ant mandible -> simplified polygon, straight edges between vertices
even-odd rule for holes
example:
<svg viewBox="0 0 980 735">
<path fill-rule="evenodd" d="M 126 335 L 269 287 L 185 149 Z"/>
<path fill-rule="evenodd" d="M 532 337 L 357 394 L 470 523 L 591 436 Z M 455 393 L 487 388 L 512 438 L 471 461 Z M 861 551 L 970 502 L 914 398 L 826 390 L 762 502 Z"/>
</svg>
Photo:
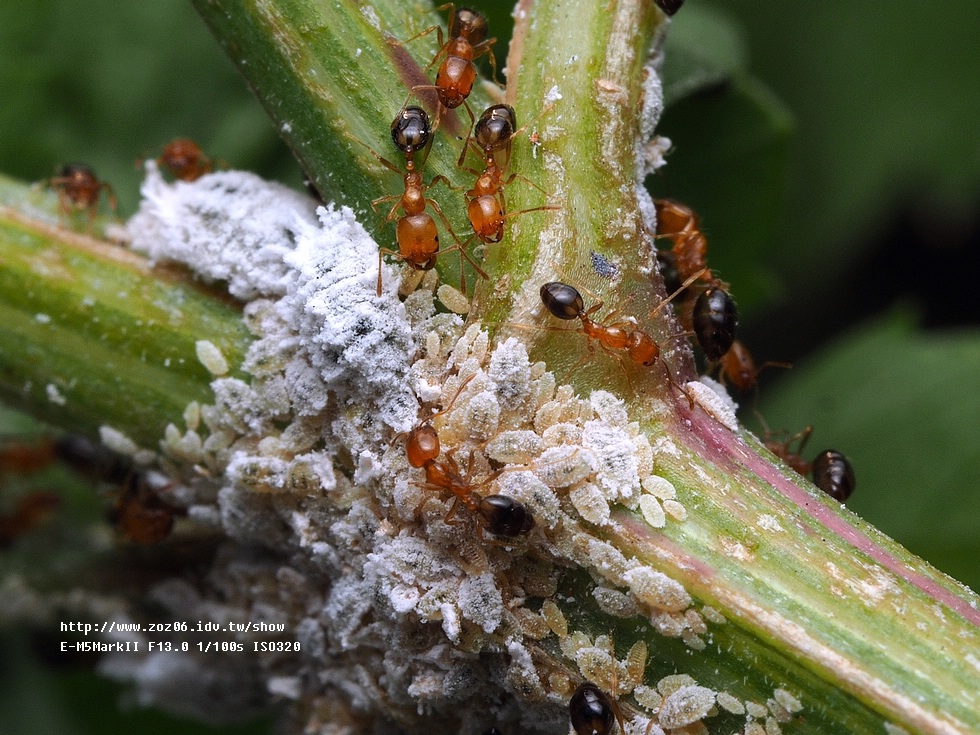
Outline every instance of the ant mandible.
<svg viewBox="0 0 980 735">
<path fill-rule="evenodd" d="M 557 206 L 545 205 L 507 214 L 503 188 L 520 176 L 516 172 L 504 179 L 505 169 L 509 156 L 513 139 L 528 126 L 516 129 L 516 115 L 511 105 L 497 104 L 486 109 L 474 126 L 472 138 L 468 137 L 457 163 L 461 165 L 471 144 L 477 147 L 485 164 L 483 172 L 466 169 L 477 176 L 473 188 L 466 192 L 468 218 L 475 234 L 482 242 L 488 244 L 499 242 L 503 238 L 505 219 L 536 211 L 558 210 Z M 539 188 L 528 179 L 520 177 L 535 188 Z M 498 155 L 504 160 L 498 163 Z"/>
<path fill-rule="evenodd" d="M 473 125 L 474 117 L 466 101 L 476 80 L 476 68 L 473 61 L 483 55 L 488 55 L 495 79 L 496 75 L 496 60 L 492 50 L 495 38 L 487 39 L 488 25 L 485 17 L 477 11 L 464 7 L 458 9 L 450 2 L 437 10 L 449 9 L 448 31 L 449 39 L 444 41 L 441 26 L 432 26 L 403 43 L 408 43 L 430 33 L 435 29 L 440 48 L 426 69 L 430 68 L 442 59 L 434 85 L 418 85 L 412 88 L 413 94 L 421 90 L 436 90 L 440 105 L 453 110 L 463 104 Z"/>
<path fill-rule="evenodd" d="M 437 176 L 427 186 L 415 166 L 415 154 L 426 149 L 431 139 L 431 127 L 428 116 L 422 108 L 413 106 L 402 109 L 391 123 L 391 136 L 394 143 L 405 154 L 404 191 L 401 195 L 384 196 L 371 202 L 376 212 L 379 203 L 395 200 L 384 221 L 391 222 L 397 218 L 396 231 L 397 251 L 383 247 L 379 248 L 379 266 L 377 282 L 377 296 L 382 294 L 382 258 L 386 253 L 404 261 L 417 270 L 429 270 L 434 267 L 438 253 L 459 250 L 461 257 L 461 278 L 462 290 L 465 294 L 465 275 L 462 268 L 462 259 L 467 260 L 482 277 L 488 278 L 487 274 L 470 259 L 440 207 L 434 200 L 425 196 L 425 191 L 438 181 L 449 182 L 442 176 Z M 438 230 L 432 217 L 424 210 L 432 206 L 457 244 L 440 252 Z M 374 151 L 369 149 L 380 162 L 395 173 L 401 173 L 400 169 Z M 405 214 L 397 219 L 399 208 Z"/>
<path fill-rule="evenodd" d="M 110 208 L 115 214 L 117 205 L 116 198 L 112 188 L 108 183 L 100 181 L 91 167 L 80 163 L 73 163 L 60 166 L 56 176 L 48 180 L 47 184 L 57 192 L 61 214 L 65 219 L 69 218 L 73 208 L 87 213 L 89 230 L 91 228 L 99 208 L 99 198 L 104 189 L 107 193 Z"/>
<path fill-rule="evenodd" d="M 406 456 L 411 467 L 424 468 L 426 481 L 423 487 L 451 492 L 455 497 L 446 517 L 447 523 L 453 517 L 457 504 L 462 504 L 475 515 L 480 526 L 491 535 L 506 538 L 514 538 L 528 534 L 535 526 L 533 516 L 523 504 L 507 496 L 500 495 L 478 496 L 468 478 L 472 469 L 472 454 L 470 469 L 464 477 L 451 451 L 440 461 L 441 446 L 437 432 L 431 423 L 436 417 L 449 411 L 471 378 L 463 383 L 448 406 L 440 412 L 429 417 L 420 425 L 408 433 L 406 444 Z M 495 473 L 479 484 L 487 484 L 500 473 Z"/>
<path fill-rule="evenodd" d="M 213 171 L 213 160 L 205 154 L 197 143 L 187 138 L 176 138 L 168 143 L 162 150 L 161 154 L 156 160 L 157 164 L 171 173 L 176 179 L 187 182 L 195 181 L 204 175 Z"/>
</svg>

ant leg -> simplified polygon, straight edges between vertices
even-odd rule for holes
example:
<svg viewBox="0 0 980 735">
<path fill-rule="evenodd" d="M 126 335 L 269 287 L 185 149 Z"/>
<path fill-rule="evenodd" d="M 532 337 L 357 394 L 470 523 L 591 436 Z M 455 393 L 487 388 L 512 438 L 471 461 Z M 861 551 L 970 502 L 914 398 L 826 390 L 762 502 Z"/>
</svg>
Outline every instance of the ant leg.
<svg viewBox="0 0 980 735">
<path fill-rule="evenodd" d="M 429 69 L 442 54 L 445 49 L 444 39 L 442 35 L 442 28 L 438 24 L 427 28 L 415 35 L 403 41 L 399 41 L 390 35 L 386 36 L 386 40 L 389 45 L 398 46 L 404 46 L 418 39 L 430 34 L 433 30 L 437 32 L 437 41 L 440 49 L 435 58 L 425 69 Z"/>
<path fill-rule="evenodd" d="M 496 38 L 491 38 L 485 40 L 473 47 L 473 58 L 476 58 L 485 53 L 488 57 L 491 65 L 492 72 L 491 81 L 499 87 L 504 88 L 506 85 L 498 80 L 498 70 L 495 56 L 492 49 L 497 40 Z"/>
<path fill-rule="evenodd" d="M 469 262 L 475 271 L 486 280 L 489 280 L 489 275 L 481 268 L 474 261 L 466 252 L 466 248 L 469 244 L 474 239 L 475 235 L 467 239 L 465 243 L 455 246 L 460 251 L 460 265 L 461 291 L 464 296 L 466 295 L 466 287 L 465 274 L 463 266 L 464 260 Z"/>
<path fill-rule="evenodd" d="M 682 386 L 675 379 L 669 366 L 665 360 L 663 364 L 668 382 L 673 388 L 684 394 L 688 401 L 690 410 L 694 412 L 695 404 L 694 397 Z"/>
<path fill-rule="evenodd" d="M 685 289 L 697 280 L 709 270 L 706 268 L 702 268 L 683 282 L 681 286 L 655 307 L 650 314 L 649 318 L 656 316 L 659 312 L 677 296 L 682 293 Z"/>
</svg>

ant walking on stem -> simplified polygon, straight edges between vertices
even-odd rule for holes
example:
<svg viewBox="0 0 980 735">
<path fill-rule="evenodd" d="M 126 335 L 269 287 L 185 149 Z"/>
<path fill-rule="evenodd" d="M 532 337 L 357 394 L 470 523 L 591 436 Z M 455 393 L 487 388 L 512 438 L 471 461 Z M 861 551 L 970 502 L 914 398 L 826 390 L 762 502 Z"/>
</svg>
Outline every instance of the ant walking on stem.
<svg viewBox="0 0 980 735">
<path fill-rule="evenodd" d="M 781 441 L 776 441 L 767 428 L 765 433 L 764 446 L 802 476 L 810 474 L 815 485 L 828 495 L 842 503 L 851 495 L 856 484 L 855 474 L 849 461 L 843 453 L 833 449 L 822 450 L 810 463 L 803 458 L 802 453 L 812 433 L 814 427 L 808 426 L 801 431 Z M 796 442 L 795 452 L 791 447 Z"/>
<path fill-rule="evenodd" d="M 513 139 L 526 129 L 527 125 L 517 130 L 516 115 L 511 105 L 497 104 L 486 109 L 474 126 L 472 137 L 467 137 L 457 165 L 461 166 L 471 145 L 477 148 L 485 165 L 483 172 L 470 169 L 464 169 L 478 176 L 473 188 L 466 192 L 468 218 L 475 234 L 484 244 L 498 243 L 503 239 L 505 219 L 536 211 L 558 210 L 557 206 L 545 205 L 507 214 L 503 188 L 518 178 L 539 189 L 532 181 L 515 173 L 504 179 Z M 550 106 L 540 114 L 546 114 Z"/>
<path fill-rule="evenodd" d="M 397 251 L 383 247 L 379 248 L 379 266 L 377 282 L 377 296 L 382 294 L 382 258 L 386 253 L 404 261 L 417 270 L 429 270 L 434 267 L 438 253 L 459 250 L 461 258 L 461 290 L 465 293 L 465 275 L 462 268 L 462 260 L 467 260 L 482 277 L 489 278 L 466 253 L 451 225 L 437 203 L 425 195 L 426 190 L 439 181 L 450 183 L 442 176 L 436 176 L 427 186 L 415 164 L 416 153 L 427 150 L 432 131 L 428 116 L 422 108 L 412 106 L 402 109 L 391 124 L 391 136 L 394 143 L 405 155 L 404 190 L 403 194 L 385 196 L 372 201 L 372 206 L 377 212 L 377 205 L 389 201 L 395 201 L 383 222 L 390 222 L 397 219 L 396 228 Z M 439 235 L 434 219 L 425 211 L 428 206 L 436 212 L 455 241 L 455 245 L 443 250 L 439 250 Z M 403 173 L 398 167 L 369 148 L 377 160 L 395 173 Z M 397 217 L 399 209 L 403 212 L 403 216 Z"/>
<path fill-rule="evenodd" d="M 73 163 L 59 167 L 56 176 L 48 180 L 47 184 L 57 192 L 61 214 L 67 221 L 73 209 L 87 212 L 89 230 L 91 230 L 94 220 L 98 213 L 100 196 L 103 190 L 107 193 L 110 208 L 114 214 L 118 205 L 111 185 L 98 179 L 93 169 L 85 164 Z"/>
<path fill-rule="evenodd" d="M 496 78 L 496 60 L 492 50 L 496 38 L 487 39 L 488 27 L 486 19 L 481 13 L 466 7 L 457 9 L 450 3 L 439 7 L 439 11 L 449 9 L 448 31 L 449 39 L 444 40 L 441 26 L 432 26 L 404 42 L 403 45 L 436 31 L 438 43 L 440 48 L 426 69 L 431 68 L 442 58 L 434 85 L 417 85 L 412 88 L 412 95 L 422 90 L 436 90 L 440 105 L 435 125 L 438 129 L 442 106 L 453 110 L 463 104 L 470 118 L 470 125 L 474 124 L 475 118 L 466 100 L 476 80 L 477 71 L 473 61 L 483 55 L 488 55 L 494 76 Z"/>
<path fill-rule="evenodd" d="M 687 206 L 671 200 L 661 199 L 655 201 L 658 229 L 657 237 L 672 240 L 672 260 L 678 278 L 686 279 L 699 271 L 704 287 L 696 298 L 690 318 L 682 313 L 681 319 L 684 326 L 692 328 L 708 361 L 717 362 L 728 352 L 735 340 L 737 325 L 737 310 L 725 283 L 716 277 L 706 266 L 707 241 L 701 229 L 697 214 Z M 665 257 L 660 262 L 670 262 Z"/>
<path fill-rule="evenodd" d="M 632 321 L 622 320 L 608 323 L 618 314 L 618 310 L 611 312 L 600 322 L 594 321 L 590 316 L 602 308 L 604 302 L 599 300 L 586 310 L 581 294 L 573 286 L 557 281 L 541 285 L 540 296 L 545 306 L 552 315 L 563 320 L 580 319 L 582 332 L 589 340 L 590 355 L 594 350 L 593 339 L 606 351 L 612 354 L 625 353 L 632 362 L 647 367 L 655 365 L 660 358 L 661 348 L 653 338 Z M 651 314 L 652 318 L 701 275 L 699 271 L 691 276 L 682 285 L 659 304 Z M 686 395 L 693 410 L 693 400 L 675 380 L 668 365 L 664 363 L 668 382 Z M 667 338 L 672 339 L 690 336 L 689 332 L 683 332 Z"/>
</svg>

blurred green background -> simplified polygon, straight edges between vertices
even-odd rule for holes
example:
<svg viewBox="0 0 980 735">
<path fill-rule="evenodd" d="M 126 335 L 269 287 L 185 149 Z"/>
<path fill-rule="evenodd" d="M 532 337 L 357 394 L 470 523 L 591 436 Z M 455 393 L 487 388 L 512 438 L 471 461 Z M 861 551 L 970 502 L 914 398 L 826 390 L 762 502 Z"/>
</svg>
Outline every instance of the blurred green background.
<svg viewBox="0 0 980 735">
<path fill-rule="evenodd" d="M 668 166 L 647 182 L 652 192 L 684 201 L 698 212 L 711 246 L 710 265 L 731 285 L 741 313 L 740 335 L 760 360 L 793 361 L 793 369 L 765 371 L 758 397 L 743 397 L 745 422 L 761 431 L 753 406 L 773 430 L 797 431 L 810 423 L 815 429 L 806 456 L 830 446 L 848 454 L 857 474 L 857 489 L 847 506 L 960 581 L 980 588 L 980 385 L 980 305 L 973 280 L 980 264 L 980 52 L 976 43 L 980 6 L 975 0 L 821 3 L 787 0 L 689 0 L 673 20 L 665 68 L 668 108 L 659 131 L 674 142 Z M 62 162 L 85 161 L 114 186 L 124 216 L 136 208 L 140 175 L 135 164 L 175 136 L 192 136 L 217 160 L 301 187 L 301 173 L 258 104 L 186 1 L 4 0 L 0 5 L 0 172 L 28 181 L 44 180 Z M 215 732 L 149 712 L 118 713 L 119 687 L 77 670 L 77 662 L 41 663 L 36 636 L 10 632 L 0 637 L 0 733 Z M 511 3 L 484 3 L 492 28 L 501 39 L 509 35 Z M 265 732 L 268 722 L 221 732 Z"/>
</svg>

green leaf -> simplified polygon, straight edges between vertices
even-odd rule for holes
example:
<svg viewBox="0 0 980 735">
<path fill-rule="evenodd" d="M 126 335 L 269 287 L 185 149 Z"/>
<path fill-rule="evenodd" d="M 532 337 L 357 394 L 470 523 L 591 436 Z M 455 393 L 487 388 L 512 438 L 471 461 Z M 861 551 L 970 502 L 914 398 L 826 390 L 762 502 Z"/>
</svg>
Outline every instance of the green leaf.
<svg viewBox="0 0 980 735">
<path fill-rule="evenodd" d="M 257 101 L 190 6 L 184 2 L 148 3 L 89 2 L 65 3 L 54 0 L 6 0 L 0 4 L 0 89 L 4 89 L 4 103 L 0 107 L 0 172 L 30 182 L 50 177 L 58 165 L 75 161 L 86 162 L 116 190 L 122 215 L 135 210 L 142 173 L 135 166 L 138 159 L 158 155 L 160 147 L 174 137 L 193 137 L 210 155 L 231 165 L 300 183 L 298 170 Z"/>
<path fill-rule="evenodd" d="M 684 98 L 725 83 L 746 70 L 748 56 L 744 31 L 730 15 L 697 5 L 688 7 L 671 21 L 665 46 L 663 77 L 665 104 L 668 108 Z"/>
</svg>

